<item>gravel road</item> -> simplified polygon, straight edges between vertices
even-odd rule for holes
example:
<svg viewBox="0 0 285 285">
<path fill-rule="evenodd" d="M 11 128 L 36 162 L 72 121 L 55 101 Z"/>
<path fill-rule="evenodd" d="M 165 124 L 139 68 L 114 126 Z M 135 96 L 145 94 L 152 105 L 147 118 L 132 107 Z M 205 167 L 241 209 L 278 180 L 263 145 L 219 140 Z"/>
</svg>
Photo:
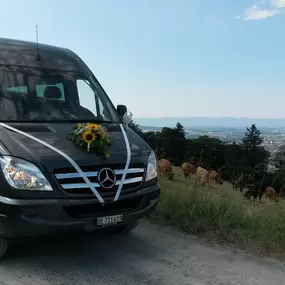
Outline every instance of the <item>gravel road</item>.
<svg viewBox="0 0 285 285">
<path fill-rule="evenodd" d="M 218 246 L 208 244 L 192 236 L 185 236 L 168 228 L 150 224 L 146 221 L 142 221 L 137 229 L 132 233 L 126 236 L 108 236 L 106 232 L 86 235 L 80 237 L 62 238 L 56 240 L 22 241 L 12 245 L 8 254 L 0 263 L 0 285 L 7 285 L 56 285 L 118 285 L 122 284 L 129 285 L 151 284 L 156 285 L 166 284 L 177 285 L 184 284 L 201 285 L 215 284 L 219 285 L 242 284 L 275 285 L 284 284 L 285 276 L 284 266 L 280 263 L 271 261 L 261 260 L 243 252 L 226 250 Z"/>
</svg>

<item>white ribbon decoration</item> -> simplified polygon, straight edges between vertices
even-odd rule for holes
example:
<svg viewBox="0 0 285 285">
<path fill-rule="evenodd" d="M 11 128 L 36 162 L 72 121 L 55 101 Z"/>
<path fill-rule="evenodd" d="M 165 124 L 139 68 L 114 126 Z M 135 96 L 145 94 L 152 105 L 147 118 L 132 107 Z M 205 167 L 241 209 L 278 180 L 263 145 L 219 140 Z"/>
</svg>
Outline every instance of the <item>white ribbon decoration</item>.
<svg viewBox="0 0 285 285">
<path fill-rule="evenodd" d="M 129 166 L 131 158 L 131 151 L 129 141 L 126 133 L 122 124 L 120 124 L 120 126 L 124 139 L 126 147 L 127 153 L 127 157 L 125 166 L 124 171 L 122 176 L 120 185 L 119 186 L 115 196 L 114 201 L 117 201 L 119 197 L 124 183 Z"/>
<path fill-rule="evenodd" d="M 33 140 L 44 145 L 49 148 L 61 155 L 67 160 L 68 160 L 92 191 L 99 201 L 103 204 L 105 203 L 104 199 L 101 196 L 96 189 L 89 180 L 88 178 L 73 159 L 69 156 L 63 152 L 49 144 L 31 135 L 21 131 L 8 125 L 4 123 L 0 123 L 0 126 L 4 126 L 3 127 L 16 132 Z M 122 177 L 121 182 L 116 193 L 115 197 L 113 201 L 117 201 L 118 200 L 124 183 L 129 166 L 131 158 L 131 151 L 129 141 L 126 133 L 122 124 L 120 124 L 120 126 L 124 139 L 126 147 L 127 153 L 127 157 L 125 166 Z"/>
<path fill-rule="evenodd" d="M 73 159 L 63 152 L 49 144 L 31 135 L 21 131 L 6 124 L 2 123 L 0 123 L 0 126 L 4 126 L 3 127 L 16 132 L 33 140 L 44 145 L 49 148 L 61 155 L 67 160 L 70 162 L 70 163 L 76 170 L 81 177 L 89 187 L 97 198 L 102 204 L 106 202 L 104 200 L 101 196 L 97 191 L 95 187 L 92 184 L 84 173 Z"/>
</svg>

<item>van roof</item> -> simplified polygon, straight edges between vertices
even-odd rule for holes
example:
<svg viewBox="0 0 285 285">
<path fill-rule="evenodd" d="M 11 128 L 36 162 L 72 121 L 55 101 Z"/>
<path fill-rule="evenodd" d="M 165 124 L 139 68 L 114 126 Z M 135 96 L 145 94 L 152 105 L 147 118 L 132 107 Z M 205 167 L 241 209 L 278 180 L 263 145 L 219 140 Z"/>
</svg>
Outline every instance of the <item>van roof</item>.
<svg viewBox="0 0 285 285">
<path fill-rule="evenodd" d="M 7 65 L 27 67 L 42 68 L 59 70 L 66 71 L 73 71 L 81 73 L 91 73 L 90 69 L 87 66 L 75 53 L 68 49 L 44 44 L 38 44 L 39 53 L 41 58 L 40 62 L 36 59 L 37 53 L 37 45 L 35 42 L 31 42 L 13 39 L 4 38 L 0 38 L 0 66 Z"/>
</svg>

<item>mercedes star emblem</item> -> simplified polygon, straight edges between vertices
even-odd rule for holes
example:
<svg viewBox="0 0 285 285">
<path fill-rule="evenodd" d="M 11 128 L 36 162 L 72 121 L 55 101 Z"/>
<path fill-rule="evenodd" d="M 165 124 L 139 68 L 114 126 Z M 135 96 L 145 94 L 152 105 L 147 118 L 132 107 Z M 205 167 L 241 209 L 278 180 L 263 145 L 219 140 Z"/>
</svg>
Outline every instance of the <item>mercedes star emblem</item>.
<svg viewBox="0 0 285 285">
<path fill-rule="evenodd" d="M 102 168 L 98 174 L 98 181 L 101 186 L 102 187 L 108 189 L 112 188 L 116 183 L 116 175 L 112 169 L 108 168 Z"/>
</svg>

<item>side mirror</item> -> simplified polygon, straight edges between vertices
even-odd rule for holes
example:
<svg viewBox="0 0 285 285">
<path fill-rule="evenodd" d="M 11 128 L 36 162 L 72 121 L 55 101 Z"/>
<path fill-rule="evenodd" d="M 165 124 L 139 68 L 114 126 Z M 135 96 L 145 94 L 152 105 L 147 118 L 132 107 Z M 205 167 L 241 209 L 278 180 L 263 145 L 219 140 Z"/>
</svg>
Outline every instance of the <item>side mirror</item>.
<svg viewBox="0 0 285 285">
<path fill-rule="evenodd" d="M 127 113 L 127 107 L 124 105 L 117 105 L 117 110 L 118 114 L 122 117 Z"/>
</svg>

